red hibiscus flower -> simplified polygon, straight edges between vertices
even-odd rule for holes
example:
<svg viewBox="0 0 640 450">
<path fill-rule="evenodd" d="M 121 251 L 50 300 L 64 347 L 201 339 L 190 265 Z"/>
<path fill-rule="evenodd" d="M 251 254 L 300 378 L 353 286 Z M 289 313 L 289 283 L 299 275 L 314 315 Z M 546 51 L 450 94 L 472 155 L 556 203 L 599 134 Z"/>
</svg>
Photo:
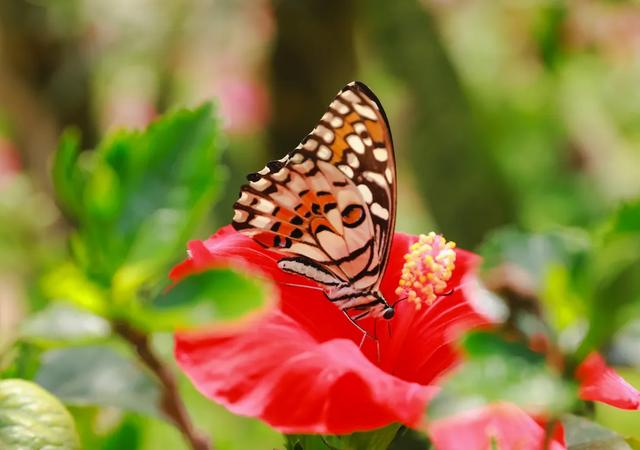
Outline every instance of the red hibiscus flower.
<svg viewBox="0 0 640 450">
<path fill-rule="evenodd" d="M 396 422 L 415 427 L 422 417 L 426 404 L 438 391 L 433 382 L 459 360 L 454 344 L 459 332 L 488 323 L 487 319 L 475 311 L 465 295 L 466 282 L 473 278 L 478 259 L 476 255 L 445 245 L 444 238 L 434 235 L 419 237 L 395 233 L 388 265 L 381 284 L 381 292 L 392 306 L 403 297 L 411 301 L 397 303 L 395 317 L 389 322 L 367 318 L 358 322 L 376 341 L 368 338 L 362 341 L 363 334 L 306 278 L 282 272 L 276 265 L 279 256 L 262 248 L 251 239 L 225 227 L 206 241 L 194 241 L 189 244 L 190 257 L 172 271 L 171 277 L 176 282 L 194 273 L 221 266 L 245 266 L 262 272 L 273 280 L 279 291 L 279 306 L 267 314 L 233 329 L 217 327 L 196 331 L 178 332 L 175 338 L 175 354 L 179 365 L 202 393 L 237 414 L 260 418 L 282 432 L 337 434 L 373 429 Z M 284 283 L 303 285 L 308 287 L 295 287 Z"/>
<path fill-rule="evenodd" d="M 543 419 L 536 419 L 515 405 L 502 402 L 480 407 L 426 424 L 425 428 L 438 450 L 465 450 L 469 449 L 492 450 L 494 442 L 500 450 L 541 450 L 545 441 L 546 432 Z M 628 383 L 606 364 L 601 355 L 594 352 L 585 359 L 576 371 L 576 377 L 579 384 L 579 397 L 584 400 L 599 401 L 623 409 L 636 410 L 640 409 L 640 392 Z M 558 423 L 547 448 L 551 450 L 565 450 L 562 425 Z"/>
<path fill-rule="evenodd" d="M 546 438 L 546 431 L 543 424 L 539 423 L 516 405 L 501 402 L 470 410 L 454 416 L 435 421 L 429 426 L 429 432 L 433 443 L 438 450 L 490 450 L 494 448 L 502 450 L 540 450 L 544 448 L 548 450 L 565 450 L 564 434 L 561 426 L 556 426 L 547 447 L 543 445 Z"/>
<path fill-rule="evenodd" d="M 189 244 L 190 257 L 174 268 L 170 276 L 176 283 L 188 276 L 216 267 L 238 267 L 260 272 L 272 280 L 279 295 L 278 306 L 269 312 L 233 328 L 216 326 L 207 329 L 177 333 L 175 351 L 177 362 L 200 391 L 237 414 L 260 418 L 282 432 L 336 434 L 373 429 L 395 422 L 414 427 L 419 424 L 427 403 L 438 391 L 436 381 L 456 364 L 459 358 L 454 342 L 461 332 L 490 323 L 471 303 L 478 256 L 463 250 L 455 249 L 455 268 L 450 273 L 427 258 L 416 265 L 414 257 L 422 251 L 418 237 L 395 233 L 388 266 L 381 285 L 382 293 L 391 305 L 403 297 L 413 301 L 397 303 L 395 317 L 389 322 L 364 318 L 359 324 L 378 340 L 363 339 L 362 333 L 307 279 L 281 271 L 276 264 L 279 256 L 262 248 L 250 239 L 226 226 L 206 241 L 194 241 Z M 527 413 L 514 405 L 499 403 L 430 423 L 426 429 L 440 450 L 489 448 L 493 439 L 503 450 L 538 448 L 544 437 L 544 427 Z M 594 353 L 585 360 L 576 373 L 582 399 L 601 401 L 624 409 L 639 409 L 640 394 L 605 364 L 601 356 Z M 558 425 L 550 449 L 563 450 L 562 428 Z"/>
<path fill-rule="evenodd" d="M 602 356 L 595 352 L 587 357 L 578 368 L 576 372 L 576 378 L 580 384 L 579 393 L 580 398 L 584 400 L 597 401 L 622 409 L 633 410 L 640 410 L 640 392 L 628 383 L 610 367 L 607 366 Z"/>
</svg>

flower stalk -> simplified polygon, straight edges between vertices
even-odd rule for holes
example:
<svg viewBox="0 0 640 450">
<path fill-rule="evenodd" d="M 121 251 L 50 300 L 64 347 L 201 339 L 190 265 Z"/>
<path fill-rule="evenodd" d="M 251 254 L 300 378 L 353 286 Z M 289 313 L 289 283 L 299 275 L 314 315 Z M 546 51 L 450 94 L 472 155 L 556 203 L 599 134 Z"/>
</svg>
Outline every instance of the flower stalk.
<svg viewBox="0 0 640 450">
<path fill-rule="evenodd" d="M 213 450 L 214 448 L 207 437 L 194 426 L 179 393 L 176 378 L 171 370 L 155 353 L 151 347 L 148 334 L 135 328 L 124 320 L 112 322 L 113 330 L 133 347 L 142 362 L 156 377 L 159 382 L 161 390 L 160 407 L 162 411 L 180 431 L 193 450 Z"/>
</svg>

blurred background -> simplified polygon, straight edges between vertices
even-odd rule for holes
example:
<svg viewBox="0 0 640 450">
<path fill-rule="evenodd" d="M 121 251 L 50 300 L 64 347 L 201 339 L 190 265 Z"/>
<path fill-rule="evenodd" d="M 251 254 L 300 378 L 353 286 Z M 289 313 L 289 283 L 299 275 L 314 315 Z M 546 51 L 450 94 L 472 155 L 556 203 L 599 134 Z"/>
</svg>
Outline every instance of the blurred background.
<svg viewBox="0 0 640 450">
<path fill-rule="evenodd" d="M 424 0 L 418 1 L 248 0 L 4 0 L 0 2 L 0 354 L 12 344 L 21 348 L 22 376 L 35 376 L 39 369 L 27 356 L 57 348 L 54 343 L 15 338 L 23 321 L 51 305 L 40 280 L 68 256 L 67 237 L 75 225 L 56 203 L 50 174 L 53 155 L 64 129 L 76 128 L 82 149 L 94 149 L 106 134 L 121 127 L 140 130 L 164 112 L 213 100 L 224 134 L 220 193 L 204 221 L 188 238 L 204 238 L 231 219 L 231 206 L 246 174 L 287 153 L 310 131 L 338 90 L 354 78 L 367 83 L 384 104 L 393 131 L 399 170 L 398 230 L 416 233 L 435 229 L 465 248 L 475 249 L 498 229 L 508 226 L 535 233 L 595 226 L 622 201 L 640 196 L 640 3 L 629 0 Z M 185 449 L 178 432 L 161 420 L 116 407 L 99 407 L 79 402 L 72 409 L 87 448 Z M 235 417 L 202 399 L 182 380 L 185 398 L 197 421 L 214 435 L 218 449 L 271 448 L 281 446 L 281 437 L 260 423 Z M 99 335 L 100 319 L 92 315 L 79 321 Z M 170 335 L 157 333 L 158 347 L 170 356 Z M 169 258 L 174 264 L 184 256 L 184 246 Z"/>
</svg>

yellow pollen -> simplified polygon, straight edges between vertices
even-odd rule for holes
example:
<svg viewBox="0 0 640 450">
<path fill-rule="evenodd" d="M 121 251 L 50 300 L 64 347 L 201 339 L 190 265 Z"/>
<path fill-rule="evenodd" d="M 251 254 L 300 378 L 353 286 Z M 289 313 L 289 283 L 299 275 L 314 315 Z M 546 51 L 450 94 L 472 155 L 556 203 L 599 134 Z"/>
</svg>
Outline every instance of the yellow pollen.
<svg viewBox="0 0 640 450">
<path fill-rule="evenodd" d="M 415 304 L 416 309 L 420 309 L 423 303 L 430 305 L 438 296 L 444 292 L 447 286 L 447 281 L 451 278 L 455 265 L 456 255 L 454 251 L 456 244 L 448 241 L 442 236 L 432 232 L 427 235 L 421 234 L 417 242 L 411 245 L 408 253 L 404 255 L 405 263 L 402 269 L 400 280 L 396 292 L 398 296 L 407 298 L 407 300 Z"/>
</svg>

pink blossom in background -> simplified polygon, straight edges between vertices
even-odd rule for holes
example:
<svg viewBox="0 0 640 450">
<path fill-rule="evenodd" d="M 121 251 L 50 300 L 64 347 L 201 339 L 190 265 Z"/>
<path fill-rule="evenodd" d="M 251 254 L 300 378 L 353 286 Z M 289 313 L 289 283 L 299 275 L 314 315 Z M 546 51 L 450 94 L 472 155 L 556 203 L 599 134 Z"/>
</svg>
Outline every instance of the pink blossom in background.
<svg viewBox="0 0 640 450">
<path fill-rule="evenodd" d="M 450 417 L 434 421 L 428 427 L 430 437 L 438 450 L 489 450 L 496 448 L 503 450 L 541 450 L 544 445 L 546 432 L 543 424 L 539 423 L 517 406 L 506 402 L 501 402 L 495 404 L 482 406 Z M 547 446 L 547 450 L 565 450 L 563 428 L 558 424 Z"/>
<path fill-rule="evenodd" d="M 11 142 L 7 138 L 0 137 L 0 188 L 15 175 L 21 171 L 22 167 L 17 150 Z"/>
<path fill-rule="evenodd" d="M 103 116 L 103 123 L 105 129 L 116 127 L 137 128 L 144 128 L 156 117 L 157 112 L 155 107 L 148 97 L 134 94 L 121 94 L 110 98 L 107 102 Z"/>
<path fill-rule="evenodd" d="M 268 119 L 268 96 L 265 87 L 256 81 L 238 76 L 227 75 L 215 82 L 214 92 L 218 102 L 219 112 L 224 128 L 227 132 L 240 134 L 254 132 L 262 128 Z"/>
</svg>

